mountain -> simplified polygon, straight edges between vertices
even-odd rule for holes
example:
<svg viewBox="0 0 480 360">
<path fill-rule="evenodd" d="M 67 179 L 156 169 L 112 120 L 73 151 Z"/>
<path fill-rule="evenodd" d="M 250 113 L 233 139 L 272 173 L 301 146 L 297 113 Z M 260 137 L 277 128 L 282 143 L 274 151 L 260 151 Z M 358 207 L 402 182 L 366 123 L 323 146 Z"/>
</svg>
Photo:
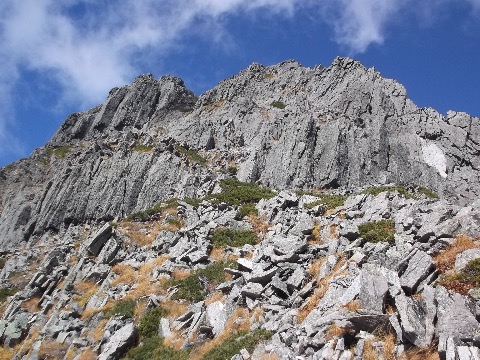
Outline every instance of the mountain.
<svg viewBox="0 0 480 360">
<path fill-rule="evenodd" d="M 267 67 L 255 63 L 197 98 L 178 77 L 141 75 L 131 85 L 112 89 L 104 103 L 85 112 L 70 115 L 48 143 L 28 157 L 0 169 L 0 249 L 3 253 L 2 294 L 13 295 L 5 301 L 0 331 L 5 357 L 87 359 L 116 359 L 128 352 L 130 359 L 161 352 L 160 358 L 214 358 L 231 335 L 250 330 L 243 345 L 229 356 L 285 358 L 364 358 L 429 356 L 473 358 L 479 355 L 480 315 L 476 273 L 480 231 L 480 119 L 461 112 L 448 112 L 445 117 L 433 109 L 418 108 L 406 95 L 405 87 L 349 58 L 336 58 L 330 66 L 304 67 L 294 60 Z"/>
</svg>

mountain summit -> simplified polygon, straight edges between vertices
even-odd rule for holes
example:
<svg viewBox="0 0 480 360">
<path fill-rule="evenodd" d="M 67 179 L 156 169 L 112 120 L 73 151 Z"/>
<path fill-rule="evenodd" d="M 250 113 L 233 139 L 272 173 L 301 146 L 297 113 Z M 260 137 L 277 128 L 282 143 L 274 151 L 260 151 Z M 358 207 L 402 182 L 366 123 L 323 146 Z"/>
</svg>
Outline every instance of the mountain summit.
<svg viewBox="0 0 480 360">
<path fill-rule="evenodd" d="M 337 57 L 329 67 L 307 68 L 292 60 L 268 67 L 256 63 L 197 98 L 178 77 L 141 75 L 129 86 L 112 89 L 104 103 L 88 111 L 71 115 L 47 144 L 31 155 L 0 170 L 0 359 L 199 359 L 207 360 L 284 359 L 480 359 L 480 118 L 450 111 L 445 117 L 432 109 L 419 109 L 407 98 L 404 87 L 351 59 Z"/>
</svg>

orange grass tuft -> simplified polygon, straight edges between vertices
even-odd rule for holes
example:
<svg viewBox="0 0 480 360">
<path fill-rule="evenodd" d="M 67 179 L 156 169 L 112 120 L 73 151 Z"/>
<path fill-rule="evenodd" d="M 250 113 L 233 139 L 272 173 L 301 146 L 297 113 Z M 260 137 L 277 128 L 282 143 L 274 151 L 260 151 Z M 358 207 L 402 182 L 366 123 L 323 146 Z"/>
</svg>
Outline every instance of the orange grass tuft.
<svg viewBox="0 0 480 360">
<path fill-rule="evenodd" d="M 457 255 L 462 252 L 466 250 L 476 248 L 480 248 L 480 244 L 475 243 L 473 239 L 467 236 L 463 235 L 458 235 L 455 240 L 455 242 L 444 251 L 439 253 L 433 258 L 438 270 L 442 273 L 445 273 L 454 268 L 455 260 Z"/>
</svg>

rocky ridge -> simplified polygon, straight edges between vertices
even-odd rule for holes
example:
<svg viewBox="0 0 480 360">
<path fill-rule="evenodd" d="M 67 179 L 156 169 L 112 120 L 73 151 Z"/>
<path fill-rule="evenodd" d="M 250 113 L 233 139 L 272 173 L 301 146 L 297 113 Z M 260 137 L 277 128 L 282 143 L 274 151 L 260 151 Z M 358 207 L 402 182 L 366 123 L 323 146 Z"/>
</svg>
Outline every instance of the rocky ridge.
<svg viewBox="0 0 480 360">
<path fill-rule="evenodd" d="M 141 76 L 128 86 L 112 89 L 105 103 L 86 112 L 72 114 L 44 148 L 38 149 L 29 157 L 0 170 L 0 243 L 6 251 L 51 229 L 57 231 L 70 225 L 90 221 L 109 220 L 142 210 L 171 197 L 197 197 L 213 191 L 216 182 L 233 168 L 240 180 L 260 183 L 278 190 L 298 188 L 351 188 L 391 183 L 413 184 L 426 187 L 455 203 L 465 205 L 479 197 L 479 119 L 464 113 L 450 112 L 444 117 L 434 110 L 417 108 L 406 96 L 406 90 L 394 80 L 384 79 L 375 69 L 367 69 L 358 62 L 347 58 L 336 58 L 330 67 L 307 68 L 291 60 L 271 67 L 255 64 L 197 98 L 185 86 L 182 80 L 167 75 L 157 80 L 148 75 Z"/>
<path fill-rule="evenodd" d="M 0 241 L 3 251 L 0 295 L 4 298 L 0 328 L 0 357 L 23 359 L 140 359 L 147 358 L 178 359 L 373 359 L 380 358 L 479 359 L 480 228 L 478 167 L 479 119 L 463 113 L 449 112 L 445 118 L 432 109 L 419 109 L 407 98 L 404 87 L 351 59 L 337 58 L 330 67 L 306 68 L 291 60 L 268 68 L 255 64 L 196 99 L 179 78 L 140 76 L 132 85 L 112 90 L 105 103 L 86 112 L 71 115 L 48 144 L 29 157 L 0 170 Z"/>
</svg>

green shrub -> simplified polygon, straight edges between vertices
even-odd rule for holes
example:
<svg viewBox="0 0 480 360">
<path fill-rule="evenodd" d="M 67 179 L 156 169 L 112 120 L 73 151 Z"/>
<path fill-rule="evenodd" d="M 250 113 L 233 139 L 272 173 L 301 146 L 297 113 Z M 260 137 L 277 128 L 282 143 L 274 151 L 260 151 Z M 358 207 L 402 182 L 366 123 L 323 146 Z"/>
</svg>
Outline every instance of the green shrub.
<svg viewBox="0 0 480 360">
<path fill-rule="evenodd" d="M 459 273 L 444 277 L 440 279 L 437 283 L 445 287 L 450 290 L 466 295 L 472 288 L 480 288 L 480 259 L 476 259 L 469 261 L 466 265 Z"/>
<path fill-rule="evenodd" d="M 436 193 L 429 189 L 425 187 L 421 186 L 420 185 L 417 189 L 418 192 L 426 196 L 427 198 L 435 200 L 439 199 L 439 197 Z"/>
<path fill-rule="evenodd" d="M 232 260 L 225 261 L 220 261 L 212 263 L 204 269 L 200 269 L 185 279 L 174 280 L 174 279 L 167 281 L 166 286 L 170 287 L 173 286 L 177 286 L 178 290 L 173 296 L 172 299 L 177 300 L 182 299 L 193 302 L 197 302 L 204 299 L 208 289 L 206 289 L 200 278 L 206 281 L 208 286 L 207 287 L 212 289 L 225 280 L 224 268 L 228 267 L 232 268 L 235 264 Z"/>
<path fill-rule="evenodd" d="M 246 216 L 253 215 L 257 216 L 258 215 L 258 211 L 256 208 L 254 203 L 248 203 L 241 205 L 241 206 L 238 210 L 236 216 L 237 219 L 242 219 Z"/>
<path fill-rule="evenodd" d="M 188 159 L 192 162 L 197 163 L 203 166 L 205 166 L 207 162 L 205 158 L 200 155 L 197 151 L 191 149 L 187 149 L 179 145 L 175 147 L 178 152 L 184 155 Z"/>
<path fill-rule="evenodd" d="M 14 295 L 19 289 L 14 287 L 12 288 L 8 288 L 4 287 L 6 288 L 0 288 L 0 303 L 3 303 L 7 298 L 8 297 Z"/>
<path fill-rule="evenodd" d="M 152 208 L 132 214 L 127 217 L 127 220 L 146 221 L 150 219 L 153 215 L 160 213 L 166 209 L 176 207 L 180 204 L 178 204 L 178 200 L 176 198 L 172 198 L 163 203 L 159 203 L 155 204 Z"/>
<path fill-rule="evenodd" d="M 140 346 L 130 349 L 126 355 L 126 359 L 131 360 L 188 360 L 188 352 L 183 350 L 177 350 L 164 345 L 162 339 L 157 336 L 156 336 L 145 339 Z"/>
<path fill-rule="evenodd" d="M 364 239 L 369 242 L 373 242 L 375 243 L 384 241 L 393 244 L 394 242 L 395 226 L 395 222 L 392 220 L 382 220 L 380 221 L 363 223 L 358 226 L 359 230 L 359 235 Z"/>
<path fill-rule="evenodd" d="M 134 151 L 139 152 L 150 153 L 154 147 L 152 146 L 150 146 L 139 144 L 133 148 Z"/>
<path fill-rule="evenodd" d="M 213 348 L 205 354 L 204 359 L 213 360 L 220 360 L 229 359 L 239 352 L 244 348 L 251 351 L 261 342 L 269 339 L 272 335 L 272 333 L 263 329 L 258 329 L 252 332 L 243 331 L 229 337 L 223 342 Z"/>
<path fill-rule="evenodd" d="M 414 199 L 414 196 L 410 193 L 408 191 L 404 186 L 399 185 L 397 186 L 390 186 L 392 187 L 384 186 L 380 186 L 372 187 L 367 189 L 362 192 L 364 194 L 376 196 L 383 192 L 397 192 L 405 197 L 409 199 Z"/>
<path fill-rule="evenodd" d="M 217 247 L 227 246 L 240 247 L 247 244 L 254 245 L 259 241 L 255 233 L 251 230 L 243 230 L 227 228 L 216 228 L 211 232 L 213 245 Z"/>
<path fill-rule="evenodd" d="M 306 203 L 304 206 L 305 208 L 310 209 L 318 205 L 326 205 L 328 210 L 329 209 L 333 209 L 335 208 L 343 205 L 348 196 L 344 195 L 329 194 L 321 195 L 321 198 L 318 200 L 310 203 Z M 317 196 L 319 195 L 314 195 Z"/>
<path fill-rule="evenodd" d="M 283 102 L 279 101 L 273 101 L 271 104 L 271 106 L 276 107 L 274 108 L 284 109 L 286 106 Z"/>
<path fill-rule="evenodd" d="M 72 147 L 73 146 L 59 146 L 61 147 L 47 148 L 47 154 L 49 157 L 53 154 L 57 157 L 63 159 L 70 151 Z"/>
<path fill-rule="evenodd" d="M 242 182 L 236 179 L 230 178 L 232 179 L 225 179 L 220 181 L 221 192 L 217 194 L 212 194 L 207 196 L 206 199 L 211 200 L 215 203 L 225 202 L 230 205 L 241 205 L 247 203 L 256 203 L 263 198 L 268 199 L 274 197 L 275 193 L 269 189 L 253 183 Z"/>
<path fill-rule="evenodd" d="M 141 319 L 138 326 L 138 330 L 140 335 L 144 338 L 150 338 L 156 336 L 158 333 L 158 329 L 160 322 L 161 318 L 167 315 L 167 313 L 162 307 L 158 307 L 148 311 Z"/>
<path fill-rule="evenodd" d="M 113 308 L 107 312 L 107 317 L 120 316 L 129 317 L 129 318 L 133 317 L 135 308 L 137 303 L 133 300 L 121 300 L 117 302 L 116 302 Z"/>
</svg>

